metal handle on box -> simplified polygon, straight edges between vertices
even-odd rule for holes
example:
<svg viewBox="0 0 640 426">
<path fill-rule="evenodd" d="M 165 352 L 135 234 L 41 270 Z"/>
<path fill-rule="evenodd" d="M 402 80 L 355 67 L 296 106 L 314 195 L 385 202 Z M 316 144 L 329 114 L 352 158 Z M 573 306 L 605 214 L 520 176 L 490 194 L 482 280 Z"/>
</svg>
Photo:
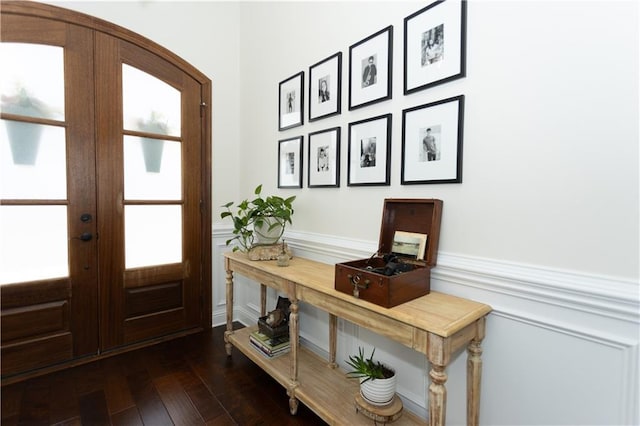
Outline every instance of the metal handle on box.
<svg viewBox="0 0 640 426">
<path fill-rule="evenodd" d="M 356 275 L 348 274 L 347 276 L 349 279 L 354 288 L 353 289 L 353 296 L 359 299 L 359 295 L 360 289 L 365 289 L 369 288 L 370 280 L 365 278 L 364 283 L 361 283 L 362 279 L 360 275 Z"/>
</svg>

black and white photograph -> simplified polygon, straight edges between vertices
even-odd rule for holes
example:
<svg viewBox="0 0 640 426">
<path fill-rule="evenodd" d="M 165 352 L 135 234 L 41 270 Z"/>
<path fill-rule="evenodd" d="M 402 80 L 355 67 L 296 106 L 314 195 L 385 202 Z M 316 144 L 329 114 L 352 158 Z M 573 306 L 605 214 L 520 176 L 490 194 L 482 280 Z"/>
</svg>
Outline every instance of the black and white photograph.
<svg viewBox="0 0 640 426">
<path fill-rule="evenodd" d="M 366 58 L 362 59 L 361 63 L 362 69 L 362 76 L 361 87 L 364 88 L 375 85 L 377 82 L 377 64 L 376 66 L 377 59 L 377 55 L 373 55 Z"/>
<path fill-rule="evenodd" d="M 340 127 L 332 128 L 311 133 L 308 136 L 309 145 L 308 152 L 308 188 L 333 187 L 340 187 L 340 176 L 339 170 L 340 164 Z"/>
<path fill-rule="evenodd" d="M 419 132 L 419 137 L 417 142 L 422 144 L 420 145 L 418 162 L 432 161 L 436 161 L 440 160 L 441 125 L 436 124 L 420 129 Z"/>
<path fill-rule="evenodd" d="M 278 127 L 279 131 L 303 125 L 304 85 L 304 71 L 297 74 L 279 83 L 279 114 Z"/>
<path fill-rule="evenodd" d="M 303 135 L 279 141 L 278 156 L 278 188 L 302 188 L 302 145 Z"/>
<path fill-rule="evenodd" d="M 376 147 L 377 137 L 372 137 L 364 138 L 360 140 L 360 167 L 364 168 L 376 166 Z"/>
<path fill-rule="evenodd" d="M 393 26 L 389 26 L 351 46 L 349 50 L 349 110 L 356 109 L 392 98 L 392 67 L 393 45 Z"/>
<path fill-rule="evenodd" d="M 458 96 L 403 110 L 401 184 L 462 183 L 462 156 L 464 95 Z"/>
<path fill-rule="evenodd" d="M 404 19 L 404 94 L 406 95 L 457 79 L 466 77 L 466 0 L 446 0 L 434 2 Z"/>
<path fill-rule="evenodd" d="M 391 114 L 384 115 L 355 122 L 349 124 L 348 169 L 348 186 L 383 185 L 390 185 L 391 129 Z"/>
<path fill-rule="evenodd" d="M 318 86 L 319 86 L 317 103 L 322 104 L 326 102 L 330 101 L 331 97 L 330 98 L 330 93 L 331 79 L 329 74 L 318 80 Z"/>
<path fill-rule="evenodd" d="M 310 122 L 336 115 L 341 113 L 341 81 L 342 59 L 342 53 L 339 52 L 313 65 L 309 69 L 309 120 Z"/>
<path fill-rule="evenodd" d="M 440 24 L 439 26 L 426 31 L 422 34 L 421 49 L 421 65 L 424 67 L 432 65 L 444 59 L 444 24 Z"/>
<path fill-rule="evenodd" d="M 427 234 L 423 234 L 397 230 L 394 235 L 391 252 L 394 254 L 398 254 L 422 261 L 424 259 L 426 244 L 428 236 Z"/>
</svg>

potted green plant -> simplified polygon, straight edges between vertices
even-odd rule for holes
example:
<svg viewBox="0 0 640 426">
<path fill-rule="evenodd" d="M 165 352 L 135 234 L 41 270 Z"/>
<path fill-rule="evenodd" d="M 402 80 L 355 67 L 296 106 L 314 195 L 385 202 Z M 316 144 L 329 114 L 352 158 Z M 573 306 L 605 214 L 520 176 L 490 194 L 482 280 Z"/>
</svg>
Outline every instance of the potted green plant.
<svg viewBox="0 0 640 426">
<path fill-rule="evenodd" d="M 221 219 L 228 217 L 232 219 L 234 227 L 233 231 L 234 237 L 226 241 L 227 246 L 236 240 L 237 244 L 232 250 L 247 252 L 257 244 L 275 244 L 282 237 L 287 223 L 291 224 L 294 211 L 292 204 L 296 196 L 287 198 L 271 195 L 265 198 L 261 197 L 262 185 L 258 185 L 254 191 L 256 198 L 252 200 L 245 199 L 238 204 L 234 213 L 231 208 L 235 202 L 229 202 L 222 206 L 227 210 L 221 213 Z"/>
<path fill-rule="evenodd" d="M 360 391 L 363 398 L 372 405 L 381 406 L 391 403 L 395 395 L 397 382 L 395 370 L 379 361 L 373 359 L 375 351 L 375 347 L 372 351 L 371 355 L 367 358 L 364 353 L 364 349 L 360 347 L 357 355 L 350 355 L 347 363 L 353 370 L 347 372 L 347 376 L 351 378 L 358 378 L 360 381 Z"/>
</svg>

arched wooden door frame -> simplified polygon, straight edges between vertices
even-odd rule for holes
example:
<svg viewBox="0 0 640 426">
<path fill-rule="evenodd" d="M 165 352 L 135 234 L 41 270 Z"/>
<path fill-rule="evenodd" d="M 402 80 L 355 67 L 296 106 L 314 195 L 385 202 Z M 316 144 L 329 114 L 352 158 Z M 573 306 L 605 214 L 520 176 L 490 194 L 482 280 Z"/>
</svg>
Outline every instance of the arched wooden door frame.
<svg viewBox="0 0 640 426">
<path fill-rule="evenodd" d="M 198 326 L 181 333 L 171 333 L 154 338 L 145 338 L 138 342 L 123 341 L 121 345 L 111 345 L 109 354 L 116 353 L 147 345 L 182 334 L 210 328 L 212 317 L 212 288 L 211 229 L 212 225 L 211 214 L 211 114 L 210 110 L 211 100 L 211 80 L 205 75 L 178 56 L 154 42 L 140 35 L 112 23 L 81 13 L 50 5 L 28 1 L 1 1 L 0 10 L 3 17 L 11 15 L 37 18 L 53 22 L 71 24 L 76 27 L 105 35 L 129 44 L 169 63 L 193 79 L 200 87 L 200 107 L 192 110 L 200 115 L 200 145 L 199 159 L 200 163 L 199 202 L 200 217 L 197 226 L 200 251 L 198 270 L 199 276 L 200 317 Z M 12 382 L 59 369 L 105 356 L 98 346 L 95 351 L 85 347 L 79 348 L 75 345 L 72 358 L 63 362 L 45 366 L 38 365 L 34 368 L 13 374 L 3 375 L 3 384 Z M 191 224 L 190 232 L 194 230 L 195 225 Z M 91 338 L 97 342 L 98 336 Z"/>
</svg>

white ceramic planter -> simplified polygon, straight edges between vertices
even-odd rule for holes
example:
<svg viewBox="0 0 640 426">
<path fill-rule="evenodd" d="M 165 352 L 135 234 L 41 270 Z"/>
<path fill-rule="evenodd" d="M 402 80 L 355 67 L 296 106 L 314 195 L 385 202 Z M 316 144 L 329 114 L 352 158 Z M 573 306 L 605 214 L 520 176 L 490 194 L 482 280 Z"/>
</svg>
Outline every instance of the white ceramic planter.
<svg viewBox="0 0 640 426">
<path fill-rule="evenodd" d="M 376 379 L 368 380 L 364 382 L 361 381 L 365 379 L 361 379 L 360 390 L 361 394 L 365 400 L 373 405 L 380 406 L 386 405 L 390 403 L 395 395 L 396 389 L 397 376 L 394 375 L 393 377 L 385 379 Z"/>
<path fill-rule="evenodd" d="M 254 226 L 254 230 L 256 237 L 256 244 L 274 244 L 278 242 L 283 233 L 283 226 L 275 226 L 273 229 L 269 230 L 270 226 L 276 221 L 269 217 L 265 217 L 264 222 L 262 226 Z"/>
</svg>

